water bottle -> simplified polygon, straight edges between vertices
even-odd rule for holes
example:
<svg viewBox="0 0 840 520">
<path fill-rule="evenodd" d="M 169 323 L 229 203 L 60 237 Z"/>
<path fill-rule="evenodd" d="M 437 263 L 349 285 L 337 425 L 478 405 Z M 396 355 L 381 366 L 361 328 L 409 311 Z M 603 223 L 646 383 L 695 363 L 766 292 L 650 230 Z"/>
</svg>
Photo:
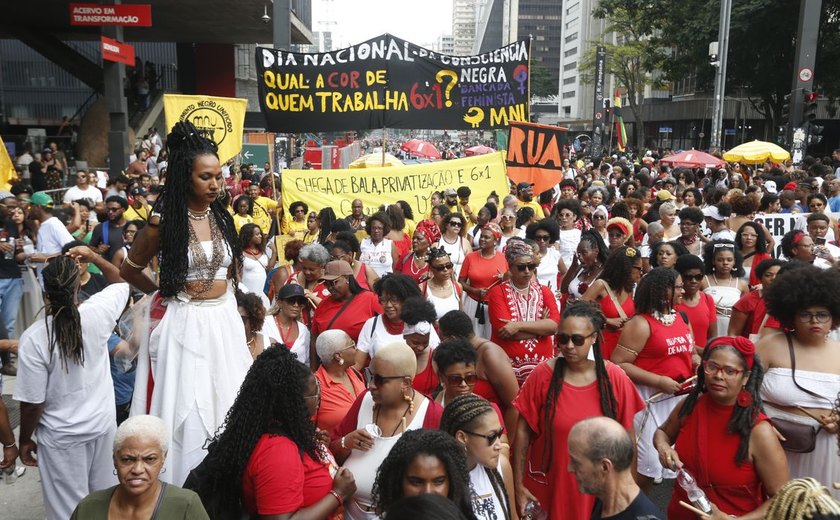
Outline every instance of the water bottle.
<svg viewBox="0 0 840 520">
<path fill-rule="evenodd" d="M 677 473 L 677 481 L 686 493 L 690 502 L 697 508 L 703 511 L 707 514 L 712 514 L 712 509 L 711 504 L 707 496 L 697 484 L 692 475 L 683 468 Z"/>
<path fill-rule="evenodd" d="M 538 502 L 533 501 L 529 501 L 526 505 L 523 520 L 548 520 L 548 513 L 541 508 Z"/>
<path fill-rule="evenodd" d="M 21 476 L 25 471 L 25 468 L 19 468 L 14 465 L 6 468 L 2 469 L 3 476 L 3 480 L 5 484 L 10 485 L 14 483 L 20 475 Z"/>
</svg>

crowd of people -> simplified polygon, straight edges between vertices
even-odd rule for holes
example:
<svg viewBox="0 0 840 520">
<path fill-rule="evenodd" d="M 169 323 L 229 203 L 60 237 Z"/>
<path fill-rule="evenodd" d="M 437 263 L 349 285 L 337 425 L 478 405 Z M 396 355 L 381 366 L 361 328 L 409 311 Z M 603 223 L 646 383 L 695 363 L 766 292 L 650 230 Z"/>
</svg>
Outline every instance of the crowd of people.
<svg viewBox="0 0 840 520">
<path fill-rule="evenodd" d="M 39 466 L 48 519 L 149 517 L 172 518 L 443 518 L 490 519 L 666 518 L 646 496 L 664 478 L 693 483 L 708 497 L 704 518 L 803 518 L 804 511 L 840 519 L 838 437 L 840 376 L 840 247 L 831 205 L 840 198 L 840 173 L 829 160 L 807 160 L 802 171 L 785 165 L 729 166 L 722 172 L 662 167 L 652 152 L 635 164 L 624 156 L 566 164 L 566 177 L 552 189 L 535 195 L 531 183 L 511 183 L 510 191 L 474 201 L 469 185 L 436 192 L 427 215 L 403 201 L 374 208 L 354 199 L 350 216 L 277 197 L 278 179 L 220 165 L 215 146 L 188 123 L 178 123 L 155 155 L 168 154 L 166 168 L 155 175 L 132 168 L 100 190 L 97 179 L 82 171 L 60 201 L 21 182 L 1 195 L 0 261 L 3 374 L 16 374 L 14 397 L 21 405 L 21 431 L 15 439 L 4 408 L 0 410 L 3 471 L 21 473 L 15 462 Z M 802 211 L 801 225 L 779 238 L 754 218 L 757 213 Z M 698 493 L 676 486 L 667 518 L 697 518 Z"/>
</svg>

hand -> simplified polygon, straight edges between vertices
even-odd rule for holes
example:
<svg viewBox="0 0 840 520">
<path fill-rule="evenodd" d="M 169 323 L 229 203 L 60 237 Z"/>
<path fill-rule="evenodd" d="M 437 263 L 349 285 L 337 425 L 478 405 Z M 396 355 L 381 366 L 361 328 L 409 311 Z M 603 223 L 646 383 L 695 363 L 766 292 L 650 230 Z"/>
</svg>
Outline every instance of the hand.
<svg viewBox="0 0 840 520">
<path fill-rule="evenodd" d="M 19 441 L 19 453 L 21 462 L 25 465 L 30 466 L 38 466 L 37 459 L 33 456 L 37 454 L 37 444 L 31 440 L 26 441 Z"/>
<path fill-rule="evenodd" d="M 485 287 L 485 289 L 480 289 L 479 292 L 479 298 L 480 300 L 484 300 L 486 297 L 488 291 Z"/>
<path fill-rule="evenodd" d="M 670 446 L 666 446 L 659 450 L 658 449 L 660 465 L 673 471 L 680 469 L 684 466 L 683 465 L 677 452 Z"/>
<path fill-rule="evenodd" d="M 363 427 L 352 432 L 344 437 L 344 446 L 349 449 L 353 449 L 365 452 L 371 449 L 374 443 L 374 439 L 369 432 L 367 432 Z"/>
<path fill-rule="evenodd" d="M 523 485 L 521 484 L 516 486 L 515 494 L 516 502 L 516 506 L 520 517 L 523 517 L 525 514 L 525 508 L 529 502 L 535 502 L 539 504 L 538 499 Z"/>
<path fill-rule="evenodd" d="M 820 414 L 820 421 L 822 424 L 822 428 L 831 434 L 836 434 L 840 426 L 838 423 L 838 417 L 836 413 L 833 412 L 827 415 L 825 414 Z"/>
<path fill-rule="evenodd" d="M 681 384 L 669 377 L 665 376 L 660 376 L 657 382 L 656 387 L 666 393 L 670 394 L 674 394 L 678 392 L 681 388 Z"/>
<path fill-rule="evenodd" d="M 509 320 L 503 319 L 499 319 L 506 324 L 497 331 L 500 337 L 504 339 L 509 339 L 516 335 L 519 331 L 520 323 Z"/>
<path fill-rule="evenodd" d="M 711 503 L 712 513 L 711 515 L 703 515 L 700 517 L 704 520 L 729 520 L 732 518 L 728 515 L 720 511 L 714 503 Z"/>
<path fill-rule="evenodd" d="M 0 251 L 5 252 L 3 253 L 9 252 L 13 252 L 15 249 L 15 242 L 0 242 Z"/>
<path fill-rule="evenodd" d="M 606 320 L 608 328 L 615 329 L 621 329 L 627 320 L 623 318 L 617 317 L 619 318 L 609 318 Z"/>
<path fill-rule="evenodd" d="M 96 251 L 101 254 L 103 254 L 109 250 L 110 246 L 111 245 L 105 244 L 104 243 L 97 246 Z"/>
<path fill-rule="evenodd" d="M 354 495 L 357 489 L 354 476 L 350 470 L 345 467 L 340 467 L 333 479 L 333 490 L 342 497 L 346 499 Z"/>
<path fill-rule="evenodd" d="M 7 448 L 3 447 L 3 458 L 0 462 L 0 469 L 7 468 L 14 465 L 18 457 L 19 451 L 17 445 L 12 446 Z"/>
<path fill-rule="evenodd" d="M 325 430 L 316 427 L 316 440 L 322 442 L 325 446 L 329 446 L 331 441 L 331 437 L 329 433 Z"/>
<path fill-rule="evenodd" d="M 75 260 L 82 262 L 92 262 L 95 254 L 92 249 L 87 246 L 77 246 L 70 249 L 65 255 Z M 105 246 L 107 251 L 108 246 L 103 244 L 98 247 Z"/>
</svg>

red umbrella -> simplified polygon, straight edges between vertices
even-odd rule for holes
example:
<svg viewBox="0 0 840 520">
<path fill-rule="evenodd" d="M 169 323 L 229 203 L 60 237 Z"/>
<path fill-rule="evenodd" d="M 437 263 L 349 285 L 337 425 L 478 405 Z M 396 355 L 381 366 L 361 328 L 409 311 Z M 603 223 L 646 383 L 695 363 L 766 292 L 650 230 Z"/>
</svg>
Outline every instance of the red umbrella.
<svg viewBox="0 0 840 520">
<path fill-rule="evenodd" d="M 431 143 L 417 139 L 411 139 L 400 146 L 402 150 L 416 156 L 432 159 L 440 159 L 441 155 L 435 146 Z"/>
<path fill-rule="evenodd" d="M 701 168 L 716 168 L 726 165 L 723 159 L 716 157 L 704 152 L 691 149 L 661 159 L 660 163 L 664 165 L 670 165 L 674 167 Z"/>
<path fill-rule="evenodd" d="M 466 156 L 470 156 L 487 154 L 496 152 L 496 150 L 487 146 L 482 145 L 478 145 L 473 147 L 465 149 Z"/>
</svg>

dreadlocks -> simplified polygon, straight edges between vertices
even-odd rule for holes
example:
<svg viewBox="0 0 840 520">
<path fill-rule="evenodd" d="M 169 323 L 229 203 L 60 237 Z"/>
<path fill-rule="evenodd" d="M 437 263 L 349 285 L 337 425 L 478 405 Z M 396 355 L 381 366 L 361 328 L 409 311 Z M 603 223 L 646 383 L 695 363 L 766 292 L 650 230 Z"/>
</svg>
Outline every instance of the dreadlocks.
<svg viewBox="0 0 840 520">
<path fill-rule="evenodd" d="M 599 305 L 593 302 L 585 301 L 577 301 L 567 306 L 562 315 L 563 320 L 573 317 L 587 319 L 596 333 L 596 338 L 592 347 L 594 353 L 596 377 L 600 398 L 601 412 L 607 417 L 615 419 L 618 413 L 618 405 L 606 369 L 601 350 L 601 332 L 607 323 Z M 557 400 L 562 390 L 566 363 L 564 357 L 556 357 L 555 364 L 547 393 L 544 412 L 544 421 L 546 432 L 545 438 L 548 445 L 547 457 L 543 460 L 551 461 L 553 456 L 553 423 L 555 416 Z"/>
<path fill-rule="evenodd" d="M 42 271 L 44 289 L 47 301 L 45 309 L 46 331 L 47 329 L 50 358 L 57 345 L 62 367 L 68 372 L 68 360 L 72 360 L 76 365 L 84 366 L 84 352 L 81 323 L 76 300 L 76 295 L 80 274 L 79 267 L 74 260 L 64 255 L 53 259 Z M 52 316 L 52 324 L 46 317 Z"/>
<path fill-rule="evenodd" d="M 736 464 L 741 465 L 748 461 L 749 443 L 751 431 L 762 408 L 762 401 L 760 393 L 764 370 L 757 354 L 753 362 L 753 366 L 750 372 L 750 377 L 743 388 L 752 396 L 751 404 L 745 408 L 736 402 L 733 413 L 728 425 L 728 432 L 737 434 L 741 437 L 736 455 Z M 685 400 L 679 413 L 680 418 L 687 417 L 693 410 L 701 394 L 707 391 L 705 384 L 705 373 L 703 365 L 710 357 L 713 351 L 720 349 L 735 353 L 741 361 L 746 369 L 747 365 L 743 354 L 733 347 L 725 344 L 714 348 L 708 348 L 708 343 L 702 354 L 701 363 L 698 367 L 696 384 Z"/>
<path fill-rule="evenodd" d="M 650 314 L 656 311 L 665 313 L 672 311 L 672 299 L 675 288 L 677 273 L 675 270 L 664 267 L 656 267 L 641 279 L 638 285 L 634 299 L 634 303 L 636 314 Z"/>
<path fill-rule="evenodd" d="M 840 519 L 840 505 L 823 485 L 814 478 L 797 478 L 789 481 L 774 495 L 764 517 L 779 520 L 824 519 Z"/>
<path fill-rule="evenodd" d="M 310 417 L 304 397 L 311 374 L 308 368 L 297 360 L 295 355 L 282 345 L 274 344 L 257 357 L 247 374 L 236 399 L 228 412 L 224 423 L 209 444 L 205 463 L 208 476 L 196 490 L 205 504 L 216 503 L 235 508 L 241 503 L 242 478 L 256 444 L 263 434 L 278 434 L 286 436 L 296 444 L 301 454 L 307 453 L 315 462 L 323 459 L 316 444 L 316 428 Z M 218 515 L 217 518 L 232 518 L 232 516 Z"/>
<path fill-rule="evenodd" d="M 193 124 L 188 122 L 180 122 L 175 124 L 171 132 L 167 137 L 169 160 L 165 186 L 155 205 L 154 210 L 161 214 L 160 237 L 160 294 L 165 297 L 175 296 L 182 289 L 187 277 L 188 263 L 188 242 L 186 232 L 189 223 L 186 209 L 190 192 L 192 188 L 192 171 L 195 160 L 198 156 L 210 154 L 218 158 L 216 143 L 202 136 Z M 224 235 L 226 244 L 232 253 L 234 279 L 238 280 L 238 268 L 242 263 L 242 250 L 233 220 L 221 199 L 217 198 L 210 206 L 212 217 Z"/>
<path fill-rule="evenodd" d="M 448 498 L 454 502 L 469 519 L 474 519 L 470 497 L 469 476 L 466 466 L 466 459 L 463 447 L 458 444 L 453 437 L 440 430 L 419 429 L 405 432 L 395 444 L 378 469 L 372 492 L 372 500 L 375 505 L 377 514 L 382 515 L 394 503 L 403 497 L 403 482 L 406 471 L 418 455 L 425 455 L 435 457 L 445 466 L 449 482 Z"/>
<path fill-rule="evenodd" d="M 458 431 L 474 431 L 478 420 L 485 415 L 496 413 L 489 401 L 474 394 L 468 394 L 457 397 L 447 404 L 441 418 L 440 429 L 455 437 Z M 505 519 L 511 519 L 509 499 L 505 489 L 503 478 L 496 468 L 489 468 L 485 466 L 484 470 L 503 509 Z"/>
</svg>

